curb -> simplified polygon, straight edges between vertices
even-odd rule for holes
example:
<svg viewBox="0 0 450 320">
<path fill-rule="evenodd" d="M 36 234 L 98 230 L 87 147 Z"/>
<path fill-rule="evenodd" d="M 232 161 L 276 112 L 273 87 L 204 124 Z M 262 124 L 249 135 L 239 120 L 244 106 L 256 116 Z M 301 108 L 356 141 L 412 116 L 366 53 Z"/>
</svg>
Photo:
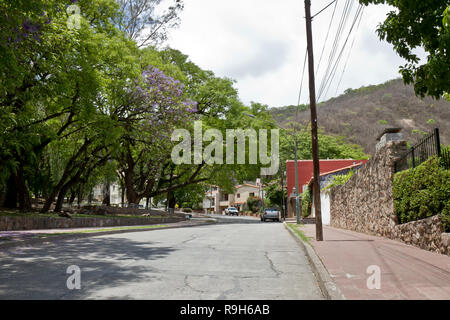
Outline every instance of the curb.
<svg viewBox="0 0 450 320">
<path fill-rule="evenodd" d="M 31 238 L 23 240 L 14 240 L 0 244 L 0 254 L 3 250 L 7 251 L 12 248 L 28 246 L 45 243 L 61 241 L 82 239 L 90 237 L 114 234 L 137 232 L 153 231 L 162 230 L 182 228 L 208 226 L 208 225 L 217 224 L 217 222 L 205 222 L 207 221 L 188 225 L 184 225 L 170 226 L 170 224 L 167 226 L 159 228 L 141 229 L 116 230 L 108 231 L 91 232 L 87 233 L 63 234 L 52 236 L 37 238 Z M 118 228 L 127 226 L 117 226 Z"/>
<path fill-rule="evenodd" d="M 305 242 L 293 231 L 288 227 L 286 222 L 283 222 L 284 225 L 291 235 L 303 249 L 309 261 L 323 295 L 328 300 L 346 300 L 345 296 L 337 286 L 331 277 L 317 254 L 311 245 Z"/>
</svg>

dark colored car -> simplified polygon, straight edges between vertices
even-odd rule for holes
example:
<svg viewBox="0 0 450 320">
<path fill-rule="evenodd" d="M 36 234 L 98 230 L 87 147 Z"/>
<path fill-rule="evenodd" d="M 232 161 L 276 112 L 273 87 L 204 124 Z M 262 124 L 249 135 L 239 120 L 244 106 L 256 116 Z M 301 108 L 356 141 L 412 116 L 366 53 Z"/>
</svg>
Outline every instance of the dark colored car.
<svg viewBox="0 0 450 320">
<path fill-rule="evenodd" d="M 269 219 L 275 221 L 280 221 L 280 211 L 274 208 L 268 208 L 264 210 L 264 211 L 261 215 L 261 221 L 265 222 L 265 221 Z"/>
</svg>

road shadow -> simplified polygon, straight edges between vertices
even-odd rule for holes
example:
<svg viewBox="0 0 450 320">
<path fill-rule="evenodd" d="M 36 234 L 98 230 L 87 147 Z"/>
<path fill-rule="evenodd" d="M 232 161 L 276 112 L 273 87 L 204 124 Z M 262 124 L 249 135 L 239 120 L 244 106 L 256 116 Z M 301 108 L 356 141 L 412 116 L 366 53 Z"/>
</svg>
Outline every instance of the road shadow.
<svg viewBox="0 0 450 320">
<path fill-rule="evenodd" d="M 9 251 L 0 253 L 0 299 L 81 299 L 87 296 L 92 292 L 106 288 L 113 288 L 130 282 L 138 283 L 144 280 L 151 281 L 151 277 L 147 273 L 154 271 L 151 267 L 138 265 L 135 261 L 162 259 L 177 250 L 171 247 L 159 247 L 157 242 L 140 242 L 122 238 L 102 237 L 54 241 L 47 243 L 31 246 L 17 247 Z M 77 265 L 81 271 L 81 290 L 68 290 L 67 285 L 67 280 L 72 274 L 67 274 L 67 268 L 72 265 Z"/>
</svg>

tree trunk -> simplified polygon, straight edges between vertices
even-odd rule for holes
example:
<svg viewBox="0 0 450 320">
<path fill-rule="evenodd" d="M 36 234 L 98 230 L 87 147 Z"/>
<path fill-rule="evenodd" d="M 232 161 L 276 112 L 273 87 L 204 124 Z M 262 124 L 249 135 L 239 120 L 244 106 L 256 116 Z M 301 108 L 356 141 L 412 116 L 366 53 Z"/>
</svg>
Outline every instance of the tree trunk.
<svg viewBox="0 0 450 320">
<path fill-rule="evenodd" d="M 72 206 L 74 201 L 76 197 L 76 193 L 75 189 L 72 188 L 70 192 L 69 205 Z"/>
<path fill-rule="evenodd" d="M 108 206 L 110 206 L 110 186 L 109 182 L 108 182 L 104 184 L 103 189 L 103 199 L 102 204 Z"/>
<path fill-rule="evenodd" d="M 8 179 L 5 196 L 4 207 L 13 209 L 17 208 L 17 195 L 16 180 L 16 176 L 12 173 Z"/>
<path fill-rule="evenodd" d="M 31 200 L 28 188 L 26 184 L 25 178 L 24 174 L 23 163 L 20 163 L 18 169 L 16 180 L 19 202 L 19 209 L 22 211 L 31 211 L 32 207 L 31 202 Z"/>
<path fill-rule="evenodd" d="M 121 188 L 121 203 L 122 207 L 124 207 L 125 199 L 125 189 L 122 185 Z"/>
<path fill-rule="evenodd" d="M 83 184 L 80 184 L 78 188 L 77 202 L 77 206 L 79 210 L 81 208 L 81 204 L 83 196 L 83 192 L 84 186 Z"/>
<path fill-rule="evenodd" d="M 91 205 L 93 197 L 92 188 L 89 192 L 88 197 L 88 205 Z"/>
<path fill-rule="evenodd" d="M 168 192 L 167 199 L 167 201 L 169 209 L 174 209 L 176 204 L 176 200 L 173 192 Z"/>
<path fill-rule="evenodd" d="M 57 195 L 58 190 L 56 189 L 55 189 L 45 201 L 43 207 L 40 212 L 43 213 L 45 213 L 49 211 L 51 206 L 55 199 Z"/>
</svg>

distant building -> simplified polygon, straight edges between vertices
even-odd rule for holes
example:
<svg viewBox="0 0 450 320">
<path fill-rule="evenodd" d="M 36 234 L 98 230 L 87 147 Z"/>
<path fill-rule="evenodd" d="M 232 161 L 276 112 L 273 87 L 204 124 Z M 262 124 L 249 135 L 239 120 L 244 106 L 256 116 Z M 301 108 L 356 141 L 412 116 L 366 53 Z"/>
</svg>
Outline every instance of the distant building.
<svg viewBox="0 0 450 320">
<path fill-rule="evenodd" d="M 290 218 L 295 217 L 296 213 L 295 205 L 295 195 L 294 191 L 295 183 L 295 161 L 289 159 L 286 163 L 287 186 L 288 202 L 288 217 Z M 340 159 L 330 159 L 328 160 L 319 160 L 319 167 L 321 174 L 359 164 L 365 164 L 368 160 Z M 299 194 L 301 195 L 313 176 L 313 160 L 298 160 L 297 165 L 298 174 Z"/>
<path fill-rule="evenodd" d="M 348 174 L 351 170 L 355 171 L 361 168 L 365 164 L 361 163 L 356 164 L 352 165 L 339 169 L 328 172 L 323 173 L 320 175 L 319 184 L 321 190 L 328 186 L 334 179 L 335 176 L 340 175 L 344 175 Z M 321 205 L 321 209 L 322 225 L 330 225 L 330 198 L 328 192 L 320 192 Z M 308 185 L 312 190 L 313 195 L 312 200 L 312 206 L 310 218 L 316 218 L 314 200 L 314 177 L 312 177 L 309 182 Z"/>
<path fill-rule="evenodd" d="M 221 191 L 218 186 L 211 186 L 210 190 L 205 193 L 205 197 L 203 201 L 203 207 L 205 211 L 210 210 L 217 214 L 222 214 L 226 208 L 231 207 L 236 207 L 239 211 L 243 211 L 243 206 L 247 201 L 250 196 L 260 197 L 260 198 L 264 196 L 262 188 L 258 185 L 253 183 L 246 183 L 235 186 L 235 192 L 231 194 Z"/>
<path fill-rule="evenodd" d="M 123 203 L 121 203 L 122 192 L 121 188 L 118 183 L 113 183 L 109 185 L 110 189 L 110 204 L 114 206 L 119 206 Z M 100 185 L 96 185 L 93 189 L 93 201 L 96 202 L 102 203 L 104 198 L 105 192 L 105 185 L 103 184 L 98 184 Z M 126 202 L 126 194 L 125 196 L 125 204 Z"/>
</svg>

